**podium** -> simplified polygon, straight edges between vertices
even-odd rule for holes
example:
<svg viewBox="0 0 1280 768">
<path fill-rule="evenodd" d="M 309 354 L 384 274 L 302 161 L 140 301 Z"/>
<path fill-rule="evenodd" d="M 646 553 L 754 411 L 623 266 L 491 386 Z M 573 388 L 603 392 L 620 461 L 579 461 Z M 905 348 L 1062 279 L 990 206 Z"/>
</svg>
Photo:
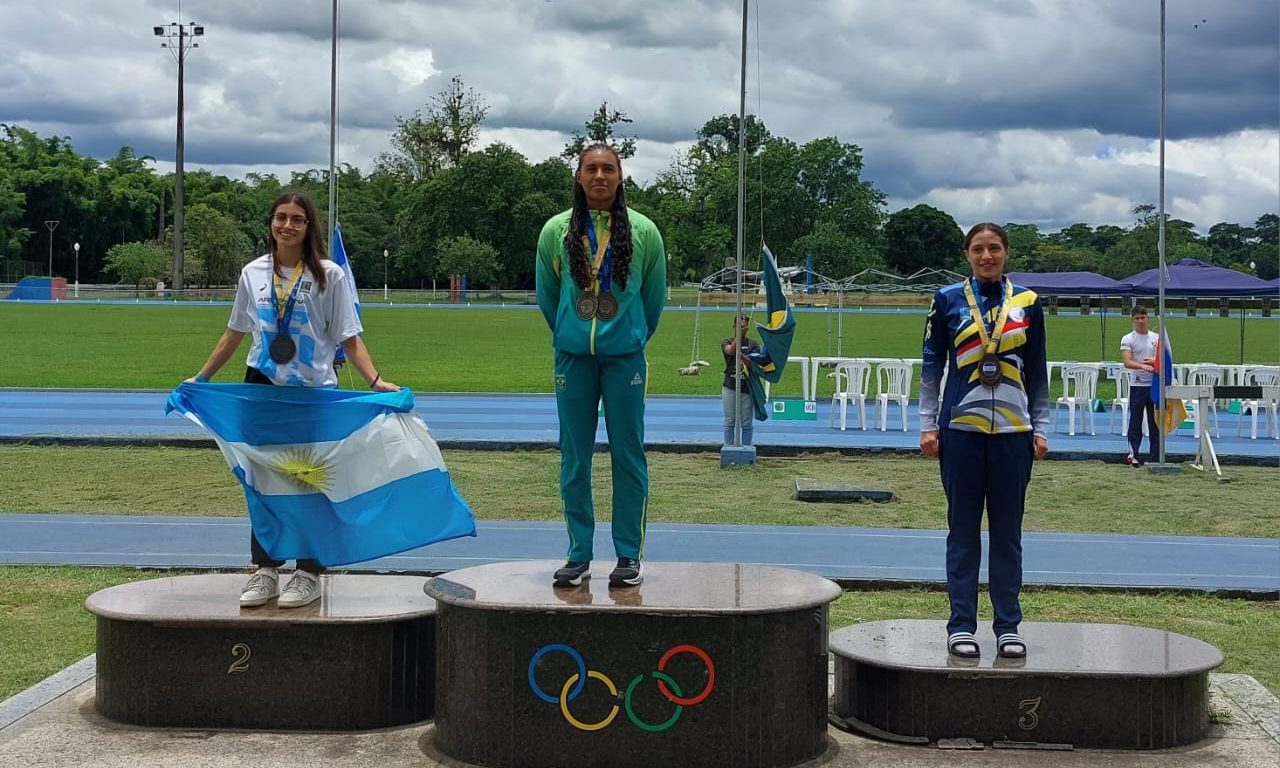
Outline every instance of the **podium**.
<svg viewBox="0 0 1280 768">
<path fill-rule="evenodd" d="M 821 755 L 827 748 L 827 607 L 841 592 L 833 582 L 811 574 L 774 567 L 720 563 L 645 563 L 642 586 L 611 589 L 603 573 L 575 588 L 553 588 L 552 575 L 559 561 L 527 561 L 466 568 L 430 580 L 425 591 L 437 601 L 438 679 L 435 710 L 435 747 L 453 760 L 497 768 L 558 768 L 574 765 L 620 768 L 769 768 L 796 765 Z"/>
<path fill-rule="evenodd" d="M 943 621 L 897 620 L 854 625 L 833 632 L 830 646 L 835 659 L 835 691 L 831 720 L 846 730 L 908 743 L 934 742 L 940 739 L 971 739 L 984 743 L 1068 745 L 1078 748 L 1153 750 L 1183 746 L 1203 739 L 1209 727 L 1207 674 L 1224 661 L 1221 652 L 1203 641 L 1165 631 L 1121 625 L 1025 622 L 1019 630 L 1028 643 L 1026 659 L 998 658 L 989 621 L 979 626 L 980 659 L 965 659 L 949 655 L 945 647 L 946 629 Z"/>
<path fill-rule="evenodd" d="M 278 609 L 274 600 L 261 607 L 240 609 L 238 599 L 247 575 L 211 574 L 156 579 L 119 585 L 90 595 L 85 606 L 97 618 L 96 709 L 104 716 L 123 723 L 147 726 L 305 730 L 365 730 L 422 721 L 432 716 L 435 680 L 435 603 L 422 593 L 422 577 L 338 574 L 322 576 L 323 596 L 313 604 L 293 609 Z"/>
</svg>

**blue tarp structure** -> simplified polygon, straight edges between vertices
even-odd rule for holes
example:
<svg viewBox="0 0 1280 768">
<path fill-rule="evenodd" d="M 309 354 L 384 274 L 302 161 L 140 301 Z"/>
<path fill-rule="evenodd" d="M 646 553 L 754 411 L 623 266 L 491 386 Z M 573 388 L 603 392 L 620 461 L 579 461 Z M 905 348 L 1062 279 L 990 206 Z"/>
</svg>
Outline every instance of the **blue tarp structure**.
<svg viewBox="0 0 1280 768">
<path fill-rule="evenodd" d="M 1118 296 L 1127 295 L 1132 292 L 1132 286 L 1127 282 L 1118 281 L 1090 272 L 1027 273 L 1023 272 L 1010 272 L 1007 277 L 1014 283 L 1042 295 L 1073 296 Z"/>
<path fill-rule="evenodd" d="M 47 277 L 23 277 L 15 286 L 6 298 L 7 300 L 28 301 L 51 301 L 54 297 L 54 280 Z"/>
<path fill-rule="evenodd" d="M 1271 296 L 1277 293 L 1276 284 L 1235 270 L 1210 265 L 1195 259 L 1184 259 L 1169 267 L 1165 290 L 1166 295 L 1180 297 L 1256 297 Z M 1133 293 L 1139 295 L 1157 295 L 1159 283 L 1159 268 L 1154 268 L 1130 276 L 1125 280 L 1133 285 Z"/>
</svg>

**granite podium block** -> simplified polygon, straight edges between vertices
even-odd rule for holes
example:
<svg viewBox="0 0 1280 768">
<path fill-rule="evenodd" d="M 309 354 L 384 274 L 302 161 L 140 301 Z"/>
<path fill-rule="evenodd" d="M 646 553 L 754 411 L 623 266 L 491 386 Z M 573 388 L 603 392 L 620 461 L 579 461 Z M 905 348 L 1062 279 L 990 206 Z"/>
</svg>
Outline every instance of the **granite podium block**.
<svg viewBox="0 0 1280 768">
<path fill-rule="evenodd" d="M 431 718 L 434 699 L 435 604 L 422 593 L 422 577 L 338 574 L 322 576 L 323 596 L 314 603 L 297 609 L 277 609 L 274 600 L 261 607 L 241 609 L 237 601 L 246 575 L 211 574 L 146 580 L 112 587 L 89 596 L 85 607 L 97 617 L 96 709 L 107 718 L 134 725 L 207 728 L 362 730 L 416 722 Z"/>
<path fill-rule="evenodd" d="M 998 658 L 989 621 L 979 626 L 980 659 L 950 657 L 945 648 L 945 621 L 899 620 L 858 624 L 835 631 L 829 641 L 835 660 L 835 693 L 832 703 L 832 722 L 847 730 L 908 742 L 963 738 L 997 745 L 1029 742 L 1085 748 L 1149 750 L 1186 746 L 1203 738 L 1209 727 L 1207 674 L 1224 660 L 1217 648 L 1197 639 L 1159 630 L 1119 625 L 1023 622 L 1020 632 L 1027 642 L 1026 659 Z"/>
<path fill-rule="evenodd" d="M 576 587 L 553 588 L 551 576 L 559 561 L 533 561 L 489 565 L 459 570 L 430 580 L 425 589 L 437 602 L 437 694 L 435 712 L 435 747 L 455 760 L 498 768 L 560 768 L 564 766 L 608 766 L 612 768 L 769 768 L 795 765 L 820 756 L 827 748 L 827 604 L 841 593 L 836 584 L 811 574 L 765 566 L 698 563 L 645 563 L 642 586 L 610 589 L 604 572 Z"/>
</svg>

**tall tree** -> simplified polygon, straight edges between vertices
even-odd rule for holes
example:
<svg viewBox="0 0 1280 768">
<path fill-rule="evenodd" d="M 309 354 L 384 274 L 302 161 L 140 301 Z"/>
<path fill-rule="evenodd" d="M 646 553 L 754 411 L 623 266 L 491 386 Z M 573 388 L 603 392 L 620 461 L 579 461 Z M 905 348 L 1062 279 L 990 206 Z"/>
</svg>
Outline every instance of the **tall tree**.
<svg viewBox="0 0 1280 768">
<path fill-rule="evenodd" d="M 635 155 L 636 140 L 634 136 L 615 136 L 615 127 L 634 122 L 624 111 L 609 109 L 608 102 L 604 101 L 585 123 L 583 132 L 574 131 L 561 156 L 575 164 L 583 149 L 590 144 L 603 142 L 611 145 L 622 159 L 627 159 Z"/>
<path fill-rule="evenodd" d="M 885 259 L 890 268 L 903 275 L 909 275 L 923 268 L 952 268 L 963 258 L 963 233 L 951 215 L 925 204 L 919 204 L 911 208 L 901 210 L 889 215 L 884 227 Z"/>
<path fill-rule="evenodd" d="M 447 86 L 432 98 L 424 110 L 419 110 L 409 117 L 396 116 L 397 128 L 391 138 L 391 150 L 380 155 L 376 162 L 376 169 L 390 173 L 404 180 L 419 182 L 429 179 L 444 168 L 456 166 L 465 154 L 473 150 L 478 140 L 479 126 L 488 113 L 489 107 L 475 90 L 465 86 L 460 75 L 454 75 Z"/>
</svg>

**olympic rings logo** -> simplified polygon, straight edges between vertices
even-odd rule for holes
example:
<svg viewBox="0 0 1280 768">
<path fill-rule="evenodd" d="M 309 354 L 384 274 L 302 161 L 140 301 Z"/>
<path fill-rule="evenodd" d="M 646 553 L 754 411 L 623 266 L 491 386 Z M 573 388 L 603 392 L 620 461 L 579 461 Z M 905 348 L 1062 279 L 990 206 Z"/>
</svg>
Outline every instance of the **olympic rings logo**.
<svg viewBox="0 0 1280 768">
<path fill-rule="evenodd" d="M 565 719 L 572 726 L 583 731 L 598 731 L 610 725 L 623 709 L 637 727 L 649 732 L 662 732 L 675 725 L 686 707 L 695 706 L 705 701 L 715 687 L 715 667 L 709 655 L 699 647 L 687 644 L 674 646 L 661 657 L 655 670 L 637 676 L 630 681 L 621 697 L 623 707 L 613 704 L 608 715 L 598 722 L 586 723 L 579 720 L 570 712 L 569 704 L 582 693 L 589 678 L 602 683 L 615 701 L 619 699 L 619 691 L 614 682 L 602 672 L 587 669 L 583 657 L 573 648 L 564 644 L 556 643 L 543 646 L 533 656 L 528 666 L 528 681 L 533 692 L 540 699 L 550 704 L 558 704 Z M 655 724 L 644 721 L 634 712 L 633 699 L 635 692 L 647 677 L 657 680 L 658 691 L 668 701 L 675 705 L 674 713 L 665 721 Z M 696 695 L 686 697 L 677 682 L 665 672 L 668 663 L 675 657 L 682 654 L 691 654 L 698 657 L 707 668 L 706 686 Z M 543 690 L 536 681 L 535 674 L 538 663 L 546 655 L 553 652 L 564 653 L 577 665 L 577 671 L 567 679 L 561 688 L 558 697 Z"/>
</svg>

